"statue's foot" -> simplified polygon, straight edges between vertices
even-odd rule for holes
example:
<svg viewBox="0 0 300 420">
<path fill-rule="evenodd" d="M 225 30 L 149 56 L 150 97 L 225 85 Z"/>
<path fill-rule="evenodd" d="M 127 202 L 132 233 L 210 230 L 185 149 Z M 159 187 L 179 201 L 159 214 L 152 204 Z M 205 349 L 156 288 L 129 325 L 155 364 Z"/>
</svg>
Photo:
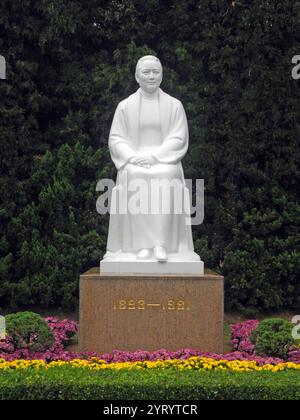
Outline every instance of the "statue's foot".
<svg viewBox="0 0 300 420">
<path fill-rule="evenodd" d="M 161 246 L 157 246 L 153 249 L 154 253 L 154 256 L 157 261 L 162 262 L 166 262 L 168 258 L 166 248 L 165 248 Z"/>
<path fill-rule="evenodd" d="M 137 257 L 139 259 L 146 260 L 144 259 L 149 259 L 151 255 L 151 251 L 148 249 L 143 249 L 138 252 Z"/>
</svg>

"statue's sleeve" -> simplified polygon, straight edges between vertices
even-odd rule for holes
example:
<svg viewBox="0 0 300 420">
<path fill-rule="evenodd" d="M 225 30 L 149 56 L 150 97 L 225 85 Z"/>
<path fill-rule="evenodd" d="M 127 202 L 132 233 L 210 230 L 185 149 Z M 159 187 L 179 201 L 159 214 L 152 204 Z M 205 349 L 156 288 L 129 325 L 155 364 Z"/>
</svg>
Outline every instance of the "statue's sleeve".
<svg viewBox="0 0 300 420">
<path fill-rule="evenodd" d="M 171 126 L 169 132 L 163 142 L 155 151 L 150 153 L 160 162 L 163 163 L 174 164 L 178 162 L 183 158 L 187 151 L 188 147 L 189 136 L 188 129 L 188 125 L 186 116 L 184 108 L 181 102 L 179 102 L 178 106 L 177 106 L 171 121 Z"/>
<path fill-rule="evenodd" d="M 132 148 L 128 139 L 128 128 L 126 124 L 124 109 L 121 102 L 117 107 L 114 116 L 109 136 L 109 147 L 112 159 L 115 165 L 118 170 L 124 166 L 136 153 Z"/>
</svg>

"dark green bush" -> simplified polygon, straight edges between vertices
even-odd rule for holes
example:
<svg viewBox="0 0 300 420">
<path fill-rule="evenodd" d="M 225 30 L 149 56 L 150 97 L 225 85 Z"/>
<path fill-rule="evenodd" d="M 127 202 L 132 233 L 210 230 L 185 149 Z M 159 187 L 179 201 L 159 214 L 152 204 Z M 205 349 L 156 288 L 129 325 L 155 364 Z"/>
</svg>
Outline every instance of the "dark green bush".
<svg viewBox="0 0 300 420">
<path fill-rule="evenodd" d="M 5 317 L 6 321 L 6 329 L 7 333 L 13 340 L 16 349 L 28 349 L 32 351 L 44 351 L 50 348 L 54 342 L 54 335 L 44 319 L 38 314 L 31 312 L 19 312 L 15 314 L 10 314 Z"/>
<path fill-rule="evenodd" d="M 292 336 L 292 331 L 293 325 L 288 321 L 283 319 L 277 318 L 267 319 L 262 321 L 259 325 L 252 333 L 250 337 L 251 342 L 255 345 L 255 354 L 262 356 L 268 356 L 277 357 L 285 359 L 287 358 L 289 350 L 294 343 L 295 345 L 295 341 Z"/>
<path fill-rule="evenodd" d="M 183 400 L 260 400 L 300 399 L 300 389 L 299 372 L 290 371 L 273 373 L 269 372 L 210 372 L 159 370 L 151 371 L 98 371 L 80 370 L 69 368 L 52 368 L 47 371 L 43 370 L 5 371 L 0 372 L 0 399 L 22 400 L 41 400 L 46 399 L 53 400 L 57 399 L 66 400 Z"/>
</svg>

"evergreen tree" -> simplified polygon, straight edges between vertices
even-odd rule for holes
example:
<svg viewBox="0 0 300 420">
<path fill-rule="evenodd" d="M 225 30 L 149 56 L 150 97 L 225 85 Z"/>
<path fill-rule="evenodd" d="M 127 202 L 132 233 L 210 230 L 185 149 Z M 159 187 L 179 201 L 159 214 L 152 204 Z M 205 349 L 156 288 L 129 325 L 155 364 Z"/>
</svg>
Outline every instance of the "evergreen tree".
<svg viewBox="0 0 300 420">
<path fill-rule="evenodd" d="M 1 167 L 0 188 L 0 307 L 35 304 L 75 306 L 77 302 L 79 274 L 93 265 L 98 265 L 106 246 L 108 217 L 96 214 L 96 182 L 102 178 L 113 178 L 117 175 L 108 153 L 107 140 L 113 114 L 116 104 L 137 88 L 134 78 L 135 62 L 144 54 L 157 54 L 164 66 L 163 90 L 183 101 L 188 116 L 190 133 L 190 149 L 183 162 L 186 178 L 205 178 L 205 219 L 203 224 L 194 228 L 195 245 L 206 265 L 225 274 L 227 307 L 243 310 L 254 308 L 272 310 L 300 306 L 299 295 L 300 240 L 299 233 L 299 121 L 298 112 L 299 82 L 291 77 L 291 58 L 300 52 L 299 2 L 288 0 L 281 2 L 254 0 L 250 1 L 204 0 L 150 0 L 145 3 L 135 0 L 41 0 L 3 0 L 0 6 L 0 53 L 7 61 L 7 80 L 0 80 Z"/>
</svg>

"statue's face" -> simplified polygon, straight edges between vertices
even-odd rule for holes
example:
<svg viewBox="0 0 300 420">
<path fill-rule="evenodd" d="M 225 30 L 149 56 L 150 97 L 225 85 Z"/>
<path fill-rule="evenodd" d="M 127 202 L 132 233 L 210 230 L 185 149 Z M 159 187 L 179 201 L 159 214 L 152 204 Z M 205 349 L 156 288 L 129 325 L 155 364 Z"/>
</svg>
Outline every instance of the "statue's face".
<svg viewBox="0 0 300 420">
<path fill-rule="evenodd" d="M 141 64 L 137 74 L 136 75 L 136 79 L 142 89 L 148 93 L 154 93 L 159 87 L 162 81 L 162 70 L 160 65 L 157 61 L 151 60 L 144 60 Z"/>
</svg>

